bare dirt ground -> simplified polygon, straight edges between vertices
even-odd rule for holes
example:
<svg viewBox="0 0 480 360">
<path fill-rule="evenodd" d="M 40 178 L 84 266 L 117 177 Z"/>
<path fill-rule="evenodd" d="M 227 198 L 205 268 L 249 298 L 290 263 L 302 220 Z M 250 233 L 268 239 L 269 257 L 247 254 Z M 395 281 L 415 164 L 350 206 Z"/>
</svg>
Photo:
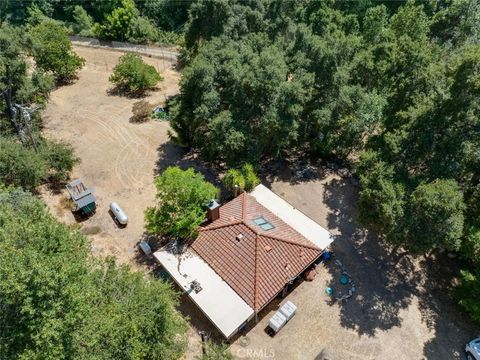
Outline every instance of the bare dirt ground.
<svg viewBox="0 0 480 360">
<path fill-rule="evenodd" d="M 262 314 L 259 324 L 251 324 L 249 331 L 233 340 L 231 351 L 238 359 L 277 359 L 281 360 L 312 359 L 325 348 L 336 353 L 339 359 L 461 359 L 464 343 L 480 333 L 480 329 L 469 322 L 448 296 L 448 284 L 442 282 L 441 269 L 428 260 L 389 256 L 388 251 L 376 238 L 361 230 L 355 223 L 355 205 L 358 189 L 348 181 L 330 172 L 315 168 L 313 176 L 308 179 L 297 178 L 293 167 L 284 165 L 267 171 L 270 175 L 264 180 L 274 191 L 334 234 L 336 238 L 333 247 L 337 259 L 341 260 L 357 285 L 357 293 L 347 301 L 332 303 L 325 293 L 325 286 L 332 286 L 337 293 L 343 290 L 338 282 L 338 271 L 333 263 L 320 267 L 315 281 L 299 283 L 286 298 L 298 305 L 298 314 L 274 338 L 264 333 L 269 318 L 283 300 L 275 300 Z M 72 143 L 82 161 L 73 171 L 73 178 L 79 177 L 89 186 L 95 187 L 98 204 L 97 214 L 79 224 L 92 240 L 93 253 L 98 256 L 115 255 L 119 261 L 141 268 L 135 258 L 135 246 L 144 235 L 143 211 L 154 202 L 153 174 L 169 165 L 178 165 L 184 168 L 192 166 L 203 172 L 210 181 L 218 182 L 214 174 L 201 165 L 196 159 L 189 157 L 168 141 L 168 123 L 151 121 L 144 124 L 130 124 L 131 108 L 136 99 L 108 95 L 109 75 L 121 52 L 75 47 L 76 52 L 88 60 L 77 82 L 53 92 L 44 116 L 46 136 Z M 215 329 L 187 297 L 182 296 L 179 311 L 191 318 L 190 339 L 187 358 L 192 359 L 200 353 L 198 330 L 205 330 L 215 338 Z M 179 74 L 164 60 L 144 59 L 156 67 L 165 79 L 157 91 L 152 92 L 146 99 L 153 103 L 161 103 L 169 96 L 178 92 Z M 76 224 L 76 219 L 64 206 L 66 193 L 43 189 L 42 196 L 59 219 L 68 224 Z M 129 226 L 119 229 L 108 214 L 108 204 L 116 200 L 129 215 Z"/>
<path fill-rule="evenodd" d="M 269 179 L 271 189 L 334 234 L 335 240 L 332 246 L 336 259 L 340 260 L 355 282 L 357 290 L 353 297 L 343 302 L 332 302 L 330 296 L 326 295 L 325 288 L 330 285 L 335 291 L 334 296 L 346 292 L 345 287 L 339 283 L 340 268 L 331 261 L 318 268 L 318 274 L 313 282 L 302 282 L 283 300 L 276 300 L 262 315 L 262 320 L 244 336 L 239 337 L 231 346 L 232 353 L 239 359 L 314 359 L 323 349 L 335 354 L 337 359 L 464 359 L 463 350 L 465 343 L 479 334 L 480 330 L 467 319 L 448 296 L 450 284 L 446 283 L 439 264 L 434 261 L 406 256 L 389 256 L 388 250 L 374 237 L 359 228 L 355 221 L 355 206 L 358 190 L 351 182 L 329 172 L 319 171 L 313 180 L 299 181 L 291 176 L 289 169 L 281 169 L 280 174 Z M 282 302 L 291 299 L 298 307 L 298 314 L 273 338 L 264 333 L 268 320 Z M 443 258 L 441 266 L 447 268 L 455 266 Z"/>
<path fill-rule="evenodd" d="M 107 79 L 122 53 L 114 51 L 76 47 L 75 51 L 87 60 L 86 64 L 79 74 L 79 79 L 71 85 L 61 87 L 53 92 L 44 115 L 45 133 L 47 137 L 63 140 L 73 145 L 76 153 L 81 159 L 81 163 L 73 171 L 72 178 L 81 178 L 87 186 L 95 188 L 95 195 L 98 200 L 96 214 L 81 223 L 82 228 L 91 236 L 93 253 L 100 256 L 113 255 L 121 262 L 128 262 L 135 264 L 132 260 L 135 255 L 135 245 L 142 237 L 144 230 L 144 209 L 153 203 L 155 191 L 153 181 L 159 155 L 158 148 L 167 141 L 168 124 L 165 122 L 151 121 L 141 124 L 130 123 L 132 104 L 139 100 L 120 96 L 109 95 L 108 90 L 112 87 Z M 144 99 L 154 104 L 163 103 L 166 98 L 178 92 L 179 73 L 172 68 L 171 63 L 165 60 L 145 57 L 145 61 L 156 67 L 165 80 L 160 83 L 158 90 L 153 91 Z M 62 199 L 68 196 L 63 188 L 60 193 L 44 189 L 43 198 L 63 222 L 71 224 L 77 223 L 72 213 L 64 208 Z M 121 230 L 114 222 L 107 211 L 111 201 L 116 201 L 125 211 L 129 217 L 129 225 Z"/>
</svg>

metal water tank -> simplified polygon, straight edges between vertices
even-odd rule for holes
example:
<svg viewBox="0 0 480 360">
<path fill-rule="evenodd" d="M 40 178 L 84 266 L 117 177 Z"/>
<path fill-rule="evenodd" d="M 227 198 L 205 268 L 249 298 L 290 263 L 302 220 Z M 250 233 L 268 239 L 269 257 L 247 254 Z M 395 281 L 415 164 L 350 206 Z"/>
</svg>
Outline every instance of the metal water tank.
<svg viewBox="0 0 480 360">
<path fill-rule="evenodd" d="M 112 202 L 111 204 L 110 202 L 110 209 L 120 225 L 126 225 L 128 222 L 128 218 L 124 211 L 121 208 L 116 202 Z"/>
</svg>

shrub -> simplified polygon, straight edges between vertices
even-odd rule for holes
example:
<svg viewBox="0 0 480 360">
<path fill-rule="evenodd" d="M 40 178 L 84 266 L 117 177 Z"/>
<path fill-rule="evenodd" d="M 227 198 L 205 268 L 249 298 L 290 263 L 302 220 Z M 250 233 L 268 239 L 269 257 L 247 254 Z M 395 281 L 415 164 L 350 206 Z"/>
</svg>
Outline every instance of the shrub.
<svg viewBox="0 0 480 360">
<path fill-rule="evenodd" d="M 141 122 L 145 122 L 149 120 L 151 118 L 153 109 L 153 105 L 147 102 L 147 101 L 142 100 L 133 104 L 132 110 L 133 114 L 133 115 L 130 120 L 132 122 L 140 123 Z"/>
<path fill-rule="evenodd" d="M 235 169 L 229 169 L 226 174 L 224 178 L 223 177 L 222 182 L 227 190 L 234 194 L 234 196 L 238 195 L 237 191 L 244 191 L 245 189 L 245 180 L 243 175 L 239 170 Z"/>
<path fill-rule="evenodd" d="M 163 79 L 153 66 L 146 64 L 138 54 L 129 53 L 120 57 L 119 63 L 114 67 L 113 72 L 109 79 L 119 91 L 133 95 L 143 94 L 146 90 L 153 88 L 157 83 Z"/>
<path fill-rule="evenodd" d="M 455 295 L 461 307 L 470 315 L 472 319 L 480 323 L 480 270 L 478 269 L 471 272 L 469 271 L 461 271 L 461 282 L 459 287 L 455 291 Z"/>
<path fill-rule="evenodd" d="M 260 181 L 256 174 L 252 165 L 248 163 L 245 163 L 240 170 L 236 169 L 229 169 L 226 174 L 222 180 L 222 182 L 227 190 L 234 194 L 234 196 L 238 195 L 238 191 L 242 192 L 245 191 L 251 191 L 256 186 L 260 183 Z"/>
<path fill-rule="evenodd" d="M 260 184 L 260 181 L 258 177 L 255 172 L 254 167 L 249 163 L 245 163 L 242 168 L 242 173 L 245 180 L 245 191 L 249 191 L 253 190 L 256 186 Z"/>
</svg>

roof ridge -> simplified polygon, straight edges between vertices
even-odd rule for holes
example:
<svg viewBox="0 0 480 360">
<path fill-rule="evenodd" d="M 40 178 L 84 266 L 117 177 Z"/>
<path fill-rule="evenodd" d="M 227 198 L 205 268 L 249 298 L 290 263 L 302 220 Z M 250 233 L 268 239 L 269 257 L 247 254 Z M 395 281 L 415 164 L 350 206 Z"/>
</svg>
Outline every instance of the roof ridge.
<svg viewBox="0 0 480 360">
<path fill-rule="evenodd" d="M 309 248 L 313 250 L 323 251 L 320 248 L 312 244 L 312 245 L 300 243 L 282 238 L 270 235 L 268 235 L 261 233 L 257 233 L 257 236 L 261 236 L 272 239 L 273 240 L 280 241 L 282 242 L 300 246 L 305 248 Z"/>
<path fill-rule="evenodd" d="M 259 262 L 259 247 L 258 234 L 256 234 L 255 239 L 255 262 L 254 283 L 254 303 L 253 303 L 255 312 L 259 307 L 258 302 L 259 301 L 258 286 L 257 282 L 258 282 Z"/>
<path fill-rule="evenodd" d="M 245 222 L 246 218 L 246 202 L 247 198 L 245 190 L 242 194 L 242 221 Z"/>
<path fill-rule="evenodd" d="M 219 229 L 225 227 L 242 224 L 244 224 L 245 223 L 241 220 L 236 220 L 236 221 L 228 223 L 209 227 L 199 228 L 199 232 L 201 232 L 213 230 Z"/>
</svg>

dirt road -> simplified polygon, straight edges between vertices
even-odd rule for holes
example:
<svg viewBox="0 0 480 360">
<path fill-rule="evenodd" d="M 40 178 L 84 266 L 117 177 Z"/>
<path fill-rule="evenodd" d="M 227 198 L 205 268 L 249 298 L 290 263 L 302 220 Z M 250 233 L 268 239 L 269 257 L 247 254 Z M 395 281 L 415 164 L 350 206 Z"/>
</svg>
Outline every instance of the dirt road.
<svg viewBox="0 0 480 360">
<path fill-rule="evenodd" d="M 155 193 L 153 179 L 160 145 L 167 141 L 168 124 L 164 122 L 152 121 L 142 124 L 129 123 L 132 105 L 139 100 L 107 94 L 111 86 L 107 79 L 122 53 L 114 51 L 75 47 L 75 51 L 86 60 L 86 64 L 79 74 L 79 79 L 71 85 L 61 87 L 52 93 L 47 108 L 44 113 L 45 135 L 58 140 L 64 140 L 73 145 L 76 153 L 83 161 L 73 170 L 72 178 L 80 178 L 89 186 L 95 188 L 95 195 L 98 199 L 98 208 L 96 214 L 81 224 L 84 230 L 91 235 L 93 254 L 98 255 L 115 255 L 120 262 L 129 262 L 134 255 L 134 246 L 142 237 L 144 227 L 143 214 L 145 208 L 153 202 Z M 168 61 L 151 58 L 143 58 L 146 62 L 156 67 L 165 80 L 159 85 L 159 89 L 150 93 L 145 100 L 155 104 L 164 102 L 167 97 L 177 93 L 179 76 Z M 60 194 L 44 189 L 43 198 L 63 222 L 72 224 L 76 222 L 72 214 L 62 206 L 62 200 L 66 195 L 65 190 Z M 129 217 L 129 224 L 124 230 L 117 227 L 108 213 L 108 206 L 111 201 L 117 201 Z"/>
</svg>

